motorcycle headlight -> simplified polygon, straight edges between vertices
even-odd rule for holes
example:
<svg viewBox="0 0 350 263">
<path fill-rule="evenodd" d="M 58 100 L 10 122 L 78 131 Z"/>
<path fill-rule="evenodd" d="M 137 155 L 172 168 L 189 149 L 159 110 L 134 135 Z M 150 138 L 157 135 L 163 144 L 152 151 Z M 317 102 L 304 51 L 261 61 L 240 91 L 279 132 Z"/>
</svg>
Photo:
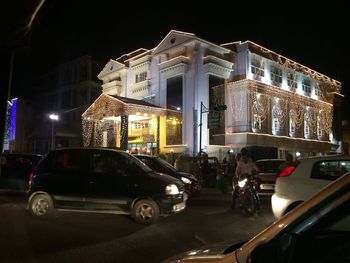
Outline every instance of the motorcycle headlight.
<svg viewBox="0 0 350 263">
<path fill-rule="evenodd" d="M 185 177 L 181 177 L 182 182 L 184 182 L 186 184 L 191 184 L 192 183 L 190 179 L 189 181 L 189 179 Z"/>
<path fill-rule="evenodd" d="M 240 186 L 241 188 L 244 187 L 247 182 L 247 179 L 246 178 L 240 181 L 238 181 L 239 188 Z"/>
<path fill-rule="evenodd" d="M 165 194 L 168 195 L 176 195 L 180 193 L 179 190 L 179 188 L 174 184 L 170 184 L 166 186 L 165 190 Z"/>
</svg>

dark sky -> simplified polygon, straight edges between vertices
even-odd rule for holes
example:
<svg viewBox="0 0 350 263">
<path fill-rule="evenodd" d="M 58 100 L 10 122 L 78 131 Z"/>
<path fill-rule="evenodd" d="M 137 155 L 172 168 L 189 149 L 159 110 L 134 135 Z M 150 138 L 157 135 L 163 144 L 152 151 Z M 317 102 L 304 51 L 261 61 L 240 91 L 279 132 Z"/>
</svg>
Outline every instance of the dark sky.
<svg viewBox="0 0 350 263">
<path fill-rule="evenodd" d="M 89 54 L 105 63 L 111 58 L 115 58 L 141 47 L 154 48 L 171 29 L 194 33 L 200 37 L 217 44 L 241 40 L 250 40 L 337 80 L 343 83 L 342 93 L 347 96 L 345 100 L 348 104 L 350 77 L 350 58 L 347 41 L 350 37 L 349 17 L 345 4 L 340 4 L 333 1 L 323 5 L 303 6 L 305 2 L 287 1 L 269 5 L 261 1 L 257 4 L 250 1 L 245 5 L 239 5 L 239 1 L 201 1 L 195 4 L 190 1 L 166 1 L 155 3 L 150 2 L 90 0 L 47 0 L 38 14 L 30 31 L 23 39 L 10 33 L 18 32 L 33 7 L 38 0 L 29 1 L 13 0 L 11 6 L 1 10 L 1 31 L 2 73 L 6 80 L 9 64 L 9 57 L 5 54 L 9 47 L 15 45 L 19 47 L 15 57 L 13 76 L 12 94 L 19 94 L 24 90 L 28 90 L 28 84 L 39 74 L 46 71 L 58 64 L 83 55 Z"/>
</svg>

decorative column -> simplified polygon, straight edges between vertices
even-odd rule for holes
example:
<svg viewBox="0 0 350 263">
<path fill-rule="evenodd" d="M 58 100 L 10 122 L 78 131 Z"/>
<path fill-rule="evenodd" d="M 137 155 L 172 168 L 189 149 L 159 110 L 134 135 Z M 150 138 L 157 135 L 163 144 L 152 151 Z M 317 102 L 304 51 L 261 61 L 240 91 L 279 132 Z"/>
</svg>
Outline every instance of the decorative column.
<svg viewBox="0 0 350 263">
<path fill-rule="evenodd" d="M 128 142 L 128 117 L 127 115 L 123 115 L 122 117 L 121 115 L 121 122 L 120 141 L 120 145 L 121 149 L 125 150 L 125 151 L 127 150 Z"/>
</svg>

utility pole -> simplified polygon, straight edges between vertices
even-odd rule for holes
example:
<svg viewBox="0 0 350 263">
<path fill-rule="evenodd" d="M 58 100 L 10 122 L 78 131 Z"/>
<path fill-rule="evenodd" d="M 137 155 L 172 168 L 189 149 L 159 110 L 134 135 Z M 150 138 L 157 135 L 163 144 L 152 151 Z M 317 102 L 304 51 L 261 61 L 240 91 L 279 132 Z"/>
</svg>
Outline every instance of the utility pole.
<svg viewBox="0 0 350 263">
<path fill-rule="evenodd" d="M 199 156 L 203 155 L 202 154 L 202 125 L 203 127 L 202 119 L 202 115 L 205 113 L 209 113 L 210 111 L 209 110 L 208 108 L 204 106 L 203 102 L 201 100 L 200 115 L 200 123 L 199 125 L 200 129 L 199 146 Z M 214 104 L 213 111 L 210 112 L 214 112 L 219 112 L 223 111 L 227 109 L 227 106 L 224 104 L 216 104 L 215 106 Z"/>
</svg>

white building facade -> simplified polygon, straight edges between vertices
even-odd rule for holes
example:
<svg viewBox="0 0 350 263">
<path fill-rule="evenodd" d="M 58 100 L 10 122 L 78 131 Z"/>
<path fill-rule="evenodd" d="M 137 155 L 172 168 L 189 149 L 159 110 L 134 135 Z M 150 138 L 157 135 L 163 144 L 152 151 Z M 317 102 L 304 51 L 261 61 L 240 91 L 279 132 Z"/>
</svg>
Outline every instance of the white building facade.
<svg viewBox="0 0 350 263">
<path fill-rule="evenodd" d="M 302 152 L 313 154 L 329 152 L 331 148 L 333 105 L 336 98 L 340 98 L 341 83 L 251 42 L 237 42 L 220 45 L 204 40 L 190 33 L 170 31 L 157 47 L 150 50 L 140 49 L 109 61 L 98 76 L 102 82 L 103 93 L 83 115 L 84 145 L 113 146 L 150 152 L 150 148 L 155 147 L 157 151 L 167 153 L 171 152 L 197 154 L 201 148 L 210 153 L 225 152 L 230 149 L 238 150 L 247 146 L 275 148 L 278 156 L 282 157 L 285 152 Z M 216 105 L 227 105 L 227 110 L 214 111 Z M 124 135 L 124 142 L 120 140 Z M 131 99 L 129 103 L 125 98 Z"/>
</svg>

